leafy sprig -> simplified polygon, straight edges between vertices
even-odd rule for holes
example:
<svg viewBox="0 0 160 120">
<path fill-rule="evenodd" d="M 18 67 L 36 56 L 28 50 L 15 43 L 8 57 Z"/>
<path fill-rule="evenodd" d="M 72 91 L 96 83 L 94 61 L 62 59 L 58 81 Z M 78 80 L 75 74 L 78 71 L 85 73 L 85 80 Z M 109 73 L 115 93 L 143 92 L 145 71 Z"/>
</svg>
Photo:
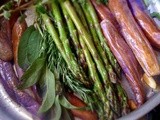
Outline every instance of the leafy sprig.
<svg viewBox="0 0 160 120">
<path fill-rule="evenodd" d="M 16 12 L 19 11 L 26 10 L 29 6 L 33 5 L 34 1 L 35 0 L 28 1 L 25 3 L 21 5 L 21 0 L 11 0 L 5 4 L 1 6 L 0 7 L 0 17 L 4 17 L 9 20 L 11 16 L 11 14 Z"/>
<path fill-rule="evenodd" d="M 156 18 L 159 20 L 160 20 L 160 13 L 156 12 L 152 12 L 154 13 L 151 13 L 151 17 Z"/>
<path fill-rule="evenodd" d="M 43 95 L 43 101 L 41 106 L 39 110 L 39 112 L 45 112 L 52 108 L 58 110 L 56 113 L 56 118 L 59 119 L 63 113 L 61 110 L 64 109 L 80 109 L 70 104 L 65 97 L 65 95 L 64 88 L 62 84 L 64 80 L 60 81 L 60 79 L 65 79 L 65 74 L 67 74 L 66 65 L 66 64 L 58 50 L 55 45 L 50 35 L 46 32 L 44 28 L 41 28 L 40 27 L 38 31 L 34 26 L 30 26 L 24 33 L 21 38 L 19 48 L 18 61 L 21 67 L 25 70 L 26 70 L 24 74 L 21 79 L 22 83 L 19 87 L 20 89 L 24 89 L 29 87 L 35 84 L 39 84 L 44 91 L 45 91 Z M 42 32 L 43 36 L 39 33 L 39 30 Z M 64 113 L 67 115 L 69 114 Z M 85 94 L 85 92 L 82 93 Z"/>
</svg>

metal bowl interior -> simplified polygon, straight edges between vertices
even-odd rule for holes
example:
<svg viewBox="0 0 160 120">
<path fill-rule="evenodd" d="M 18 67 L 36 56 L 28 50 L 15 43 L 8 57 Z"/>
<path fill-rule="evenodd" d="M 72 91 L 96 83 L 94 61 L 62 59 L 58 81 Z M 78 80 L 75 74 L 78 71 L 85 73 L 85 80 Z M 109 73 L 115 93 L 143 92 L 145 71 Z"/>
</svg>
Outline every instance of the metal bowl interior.
<svg viewBox="0 0 160 120">
<path fill-rule="evenodd" d="M 0 86 L 0 120 L 33 120 L 38 120 L 38 118 L 33 118 L 33 116 L 22 107 L 17 104 L 18 103 L 13 102 L 9 96 L 7 94 L 2 85 L 1 83 Z M 127 115 L 120 118 L 117 120 L 136 120 L 142 117 L 152 110 L 153 109 L 158 105 L 160 104 L 160 94 L 159 90 L 152 93 L 152 90 L 150 89 L 148 89 L 148 95 L 149 95 L 148 99 L 145 103 L 144 105 L 143 105 L 138 109 L 128 114 Z M 160 12 L 160 1 L 158 0 L 149 0 L 151 1 L 151 5 L 148 7 L 150 10 L 150 12 L 156 11 Z M 157 24 L 159 24 L 160 26 L 160 21 L 156 20 Z M 0 5 L 1 3 L 1 2 L 3 3 L 1 0 Z"/>
</svg>

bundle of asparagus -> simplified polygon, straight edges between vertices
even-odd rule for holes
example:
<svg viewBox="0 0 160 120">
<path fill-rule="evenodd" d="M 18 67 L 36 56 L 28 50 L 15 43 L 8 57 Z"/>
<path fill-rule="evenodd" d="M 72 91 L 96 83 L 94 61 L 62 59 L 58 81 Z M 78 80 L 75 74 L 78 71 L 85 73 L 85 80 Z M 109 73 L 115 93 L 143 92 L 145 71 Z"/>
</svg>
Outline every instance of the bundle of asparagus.
<svg viewBox="0 0 160 120">
<path fill-rule="evenodd" d="M 21 78 L 21 82 L 18 88 L 21 89 L 25 89 L 31 86 L 36 85 L 42 92 L 43 100 L 39 110 L 39 112 L 45 112 L 49 111 L 55 113 L 52 119 L 61 119 L 64 114 L 70 120 L 70 116 L 65 110 L 71 109 L 75 116 L 85 119 L 83 116 L 83 111 L 88 111 L 85 113 L 89 116 L 92 116 L 93 120 L 99 119 L 103 120 L 106 119 L 111 120 L 121 116 L 128 110 L 127 97 L 120 83 L 121 75 L 121 69 L 118 63 L 107 44 L 104 36 L 101 30 L 97 15 L 93 6 L 89 0 L 62 0 L 44 1 L 38 0 L 40 1 L 32 2 L 36 12 L 36 18 L 33 26 L 28 27 L 22 36 L 18 48 L 18 56 L 13 56 L 18 58 L 18 64 L 25 72 Z M 80 97 L 86 104 L 80 106 L 76 104 L 72 104 L 72 100 L 67 97 L 70 93 L 74 93 Z"/>
<path fill-rule="evenodd" d="M 99 24 L 97 16 L 93 7 L 89 0 L 81 1 L 66 1 L 60 0 L 62 1 L 57 1 L 51 2 L 51 6 L 47 6 L 52 9 L 51 16 L 45 12 L 39 11 L 39 14 L 43 20 L 44 26 L 45 24 L 46 29 L 51 36 L 59 51 L 66 63 L 73 76 L 78 79 L 81 83 L 85 85 L 85 87 L 90 89 L 96 97 L 96 99 L 100 100 L 103 104 L 103 115 L 98 110 L 97 112 L 102 119 L 106 118 L 111 119 L 121 116 L 121 111 L 127 107 L 126 98 L 125 94 L 120 85 L 118 81 L 120 74 L 120 69 L 118 64 L 116 60 L 112 54 L 107 44 L 106 43 Z M 121 100 L 119 105 L 118 95 L 123 95 Z M 85 68 L 86 64 L 88 69 Z M 79 57 L 82 60 L 78 60 Z M 69 86 L 73 91 L 73 89 Z"/>
</svg>

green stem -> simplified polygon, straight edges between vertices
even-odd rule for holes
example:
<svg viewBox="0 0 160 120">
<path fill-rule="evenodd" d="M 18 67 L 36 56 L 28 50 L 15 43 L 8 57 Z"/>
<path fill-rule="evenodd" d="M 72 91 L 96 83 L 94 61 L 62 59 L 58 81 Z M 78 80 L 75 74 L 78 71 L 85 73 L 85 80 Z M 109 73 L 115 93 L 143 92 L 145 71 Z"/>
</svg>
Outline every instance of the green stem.
<svg viewBox="0 0 160 120">
<path fill-rule="evenodd" d="M 83 10 L 85 14 L 87 21 L 89 25 L 90 29 L 94 42 L 95 45 L 97 49 L 100 54 L 101 59 L 102 59 L 105 64 L 106 68 L 108 72 L 109 77 L 111 82 L 116 83 L 117 79 L 117 77 L 115 73 L 112 68 L 112 67 L 109 62 L 107 57 L 106 54 L 105 50 L 103 49 L 100 43 L 99 38 L 97 34 L 96 28 L 95 28 L 93 20 L 90 14 L 89 13 L 88 8 L 87 10 L 85 6 L 81 4 Z"/>
<path fill-rule="evenodd" d="M 107 101 L 104 99 L 106 99 L 104 95 L 104 91 L 100 80 L 98 75 L 97 72 L 96 68 L 91 56 L 89 51 L 86 45 L 85 46 L 85 42 L 84 42 L 82 37 L 80 37 L 80 43 L 83 49 L 83 51 L 85 55 L 89 70 L 90 74 L 89 74 L 92 79 L 94 82 L 94 89 L 96 94 L 100 95 L 100 97 L 101 97 L 103 102 Z"/>
<path fill-rule="evenodd" d="M 97 73 L 96 68 L 91 56 L 89 51 L 86 45 L 85 46 L 85 42 L 84 42 L 82 37 L 80 37 L 80 42 L 82 46 L 87 62 L 89 68 L 90 76 L 94 82 L 94 89 L 93 89 L 94 91 L 97 95 L 98 96 L 102 99 L 99 99 L 103 102 L 104 106 L 103 108 L 104 108 L 106 116 L 106 118 L 108 118 L 111 110 L 110 109 L 110 105 L 109 100 L 106 99 L 105 91 L 104 90 L 102 86 L 101 82 Z"/>
<path fill-rule="evenodd" d="M 72 72 L 75 77 L 77 78 L 83 83 L 87 86 L 89 85 L 89 82 L 84 79 L 83 76 L 81 78 L 81 74 L 77 72 L 77 68 L 75 68 L 74 64 L 71 63 L 71 60 L 70 62 L 66 54 L 64 53 L 66 53 L 63 45 L 61 42 L 61 40 L 59 38 L 58 34 L 56 30 L 52 24 L 48 15 L 44 14 L 41 14 L 42 16 L 43 21 L 48 30 L 48 31 L 53 39 L 56 45 L 62 56 L 66 62 L 69 68 Z"/>
<path fill-rule="evenodd" d="M 98 69 L 102 77 L 104 84 L 110 84 L 110 81 L 108 81 L 108 77 L 107 72 L 99 55 L 98 52 L 97 52 L 95 47 L 90 36 L 86 30 L 84 26 L 79 19 L 78 16 L 75 11 L 73 7 L 68 0 L 63 3 L 64 5 L 64 6 L 69 14 L 74 23 L 78 30 L 80 35 L 81 35 L 91 54 L 94 59 Z"/>
<path fill-rule="evenodd" d="M 126 114 L 128 110 L 127 96 L 124 90 L 120 84 L 119 82 L 116 86 L 116 88 L 118 92 L 118 96 L 120 100 L 121 110 L 121 115 Z"/>
<path fill-rule="evenodd" d="M 101 42 L 101 44 L 105 50 L 108 56 L 110 62 L 114 69 L 117 73 L 118 76 L 122 76 L 120 74 L 120 67 L 117 61 L 110 50 L 107 44 L 104 36 L 101 29 L 98 19 L 97 15 L 93 6 L 91 2 L 89 1 L 91 0 L 84 0 L 86 1 L 85 5 L 89 12 L 91 16 L 94 23 L 95 28 L 99 38 Z"/>
<path fill-rule="evenodd" d="M 58 29 L 60 37 L 60 39 L 64 47 L 66 55 L 67 55 L 68 59 L 71 62 L 72 66 L 73 71 L 74 69 L 74 73 L 75 73 L 79 76 L 78 78 L 83 80 L 83 82 L 87 80 L 87 78 L 84 72 L 77 62 L 75 57 L 71 49 L 71 48 L 67 35 L 65 28 L 65 25 L 63 24 L 63 20 L 61 15 L 59 7 L 57 2 L 53 2 L 51 3 L 52 5 L 52 12 L 54 16 Z"/>
<path fill-rule="evenodd" d="M 84 26 L 87 30 L 88 31 L 89 31 L 88 28 L 87 22 L 84 15 L 84 12 L 83 12 L 81 7 L 77 1 L 73 0 L 72 0 L 73 4 L 74 7 L 78 16 L 82 22 Z"/>
<path fill-rule="evenodd" d="M 43 21 L 48 30 L 48 31 L 52 37 L 58 49 L 62 55 L 66 62 L 67 62 L 67 56 L 66 56 L 64 48 L 61 42 L 60 42 L 58 34 L 56 30 L 52 24 L 52 23 L 48 15 L 44 14 L 41 14 L 42 16 Z"/>
<path fill-rule="evenodd" d="M 76 53 L 78 57 L 78 59 L 80 63 L 83 67 L 85 70 L 87 67 L 87 66 L 83 51 L 79 42 L 78 36 L 78 32 L 72 20 L 69 15 L 66 11 L 66 10 L 63 5 L 62 2 L 60 2 L 61 8 L 63 12 L 65 19 L 67 23 L 67 26 L 69 30 L 70 36 L 72 39 L 74 47 L 75 47 Z"/>
</svg>

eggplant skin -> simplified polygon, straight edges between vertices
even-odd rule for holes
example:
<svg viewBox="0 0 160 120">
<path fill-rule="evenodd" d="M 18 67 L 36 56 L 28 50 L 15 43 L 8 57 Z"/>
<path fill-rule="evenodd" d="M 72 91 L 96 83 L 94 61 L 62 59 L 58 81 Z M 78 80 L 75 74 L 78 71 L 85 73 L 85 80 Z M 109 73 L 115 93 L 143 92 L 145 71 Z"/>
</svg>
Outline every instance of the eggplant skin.
<svg viewBox="0 0 160 120">
<path fill-rule="evenodd" d="M 0 75 L 2 78 L 2 83 L 5 89 L 8 93 L 11 98 L 20 105 L 24 107 L 27 110 L 34 115 L 37 115 L 38 110 L 40 106 L 38 102 L 34 100 L 31 96 L 24 91 L 20 90 L 18 90 L 16 86 L 17 86 L 19 81 L 15 74 L 12 64 L 9 62 L 5 62 L 1 60 L 0 61 Z"/>
<path fill-rule="evenodd" d="M 0 59 L 4 60 L 5 61 L 11 61 L 13 58 L 13 54 L 11 42 L 11 33 L 9 21 L 3 18 L 1 18 L 0 21 Z"/>
<path fill-rule="evenodd" d="M 128 0 L 128 2 L 130 6 L 132 13 L 134 16 L 134 17 L 138 23 L 139 25 L 142 29 L 148 39 L 152 46 L 156 47 L 156 48 L 160 49 L 160 30 L 154 21 L 149 15 L 146 11 L 144 6 L 144 2 L 143 4 L 142 0 Z"/>
<path fill-rule="evenodd" d="M 158 63 L 158 61 L 152 47 L 148 41 L 146 37 L 141 29 L 134 18 L 129 8 L 128 4 L 126 0 L 109 0 L 108 5 L 109 8 L 115 17 L 118 22 L 120 26 L 120 31 L 124 38 L 127 43 L 132 50 L 136 58 L 143 69 L 148 76 L 154 76 L 160 74 L 160 67 Z"/>
<path fill-rule="evenodd" d="M 145 100 L 145 96 L 144 93 L 143 88 L 140 82 L 141 76 L 142 75 L 139 70 L 139 66 L 138 62 L 135 57 L 132 51 L 121 35 L 118 32 L 118 31 L 113 24 L 109 20 L 105 19 L 101 22 L 101 27 L 107 42 L 110 48 L 120 65 L 125 74 L 133 92 L 135 97 L 136 101 L 138 107 L 142 105 L 143 104 Z"/>
<path fill-rule="evenodd" d="M 18 64 L 18 48 L 20 40 L 21 37 L 25 30 L 26 30 L 27 26 L 26 21 L 25 20 L 20 22 L 19 19 L 17 19 L 14 24 L 13 26 L 12 33 L 12 40 L 13 48 L 14 62 L 18 78 L 21 78 L 23 74 L 23 71 Z"/>
<path fill-rule="evenodd" d="M 97 1 L 95 0 L 91 0 L 92 3 L 95 8 L 98 15 L 101 21 L 105 19 L 108 19 L 111 23 L 112 21 L 112 23 L 118 30 L 119 26 L 118 23 L 114 16 L 113 15 L 110 11 L 105 4 L 97 3 Z"/>
</svg>

